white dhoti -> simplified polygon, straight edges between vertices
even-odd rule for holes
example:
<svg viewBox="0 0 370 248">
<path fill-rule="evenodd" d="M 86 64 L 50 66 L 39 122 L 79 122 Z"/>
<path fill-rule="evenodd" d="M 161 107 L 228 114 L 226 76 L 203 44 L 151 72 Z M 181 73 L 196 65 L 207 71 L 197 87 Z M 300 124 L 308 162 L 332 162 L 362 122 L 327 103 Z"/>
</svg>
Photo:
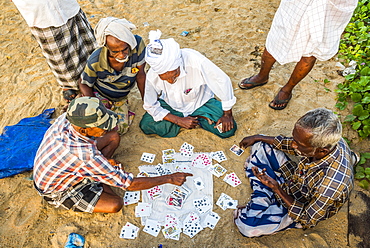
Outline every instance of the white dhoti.
<svg viewBox="0 0 370 248">
<path fill-rule="evenodd" d="M 266 42 L 266 50 L 281 64 L 300 61 L 301 57 L 308 57 L 313 56 L 322 61 L 330 59 L 337 53 L 341 35 L 349 21 L 358 2 L 357 0 L 281 0 L 280 5 L 274 17 Z"/>
</svg>

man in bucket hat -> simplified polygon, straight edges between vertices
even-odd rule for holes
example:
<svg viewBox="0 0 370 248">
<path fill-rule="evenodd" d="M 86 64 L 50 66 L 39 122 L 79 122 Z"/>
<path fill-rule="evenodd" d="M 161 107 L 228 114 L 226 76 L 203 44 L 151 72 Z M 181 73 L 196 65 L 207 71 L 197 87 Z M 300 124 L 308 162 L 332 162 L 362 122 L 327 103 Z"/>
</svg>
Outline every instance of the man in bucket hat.
<svg viewBox="0 0 370 248">
<path fill-rule="evenodd" d="M 176 173 L 159 177 L 141 178 L 133 178 L 133 174 L 124 171 L 118 161 L 114 160 L 112 156 L 120 143 L 120 137 L 115 129 L 117 125 L 117 115 L 104 107 L 100 100 L 94 97 L 82 97 L 73 100 L 69 106 L 67 112 L 58 117 L 46 133 L 36 155 L 34 165 L 34 184 L 39 193 L 49 203 L 55 206 L 73 210 L 77 212 L 97 212 L 112 213 L 120 211 L 123 205 L 122 197 L 118 196 L 109 186 L 119 187 L 128 190 L 141 190 L 167 183 L 181 185 L 186 181 L 186 177 L 193 175 L 188 173 Z"/>
</svg>

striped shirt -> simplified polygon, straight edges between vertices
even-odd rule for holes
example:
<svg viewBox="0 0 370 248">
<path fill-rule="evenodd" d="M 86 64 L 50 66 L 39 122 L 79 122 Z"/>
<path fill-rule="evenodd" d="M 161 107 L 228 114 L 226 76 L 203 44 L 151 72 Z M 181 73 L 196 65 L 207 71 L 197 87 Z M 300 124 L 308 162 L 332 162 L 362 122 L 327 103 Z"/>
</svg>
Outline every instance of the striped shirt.
<svg viewBox="0 0 370 248">
<path fill-rule="evenodd" d="M 298 164 L 292 161 L 288 161 L 282 165 L 279 169 L 286 181 L 282 186 L 282 189 L 294 198 L 294 202 L 288 209 L 289 216 L 295 221 L 300 223 L 305 228 L 313 227 L 320 221 L 329 218 L 338 212 L 348 198 L 349 194 L 353 187 L 353 163 L 351 158 L 352 153 L 345 141 L 341 139 L 335 148 L 326 156 L 320 160 L 311 163 L 307 157 L 302 157 Z M 296 155 L 291 145 L 293 140 L 292 138 L 288 138 L 281 136 L 276 136 L 274 142 L 274 148 L 293 155 Z M 285 205 L 283 201 L 275 194 L 281 203 Z"/>
<path fill-rule="evenodd" d="M 134 35 L 138 45 L 130 52 L 129 59 L 125 64 L 122 71 L 116 71 L 109 65 L 107 57 L 108 49 L 105 47 L 100 47 L 91 54 L 88 60 L 84 71 L 82 74 L 82 81 L 81 83 L 93 88 L 93 91 L 99 92 L 99 94 L 112 101 L 120 101 L 124 99 L 135 85 L 138 72 L 137 67 L 143 65 L 145 62 L 145 46 L 144 42 L 140 36 Z"/>
<path fill-rule="evenodd" d="M 40 191 L 45 194 L 64 191 L 80 182 L 85 178 L 89 178 L 96 181 L 109 185 L 117 187 L 127 188 L 133 179 L 133 174 L 125 172 L 118 167 L 112 166 L 96 147 L 96 140 L 82 135 L 75 130 L 66 118 L 65 113 L 56 119 L 56 120 L 48 130 L 47 130 L 35 157 L 33 172 L 35 184 Z"/>
</svg>

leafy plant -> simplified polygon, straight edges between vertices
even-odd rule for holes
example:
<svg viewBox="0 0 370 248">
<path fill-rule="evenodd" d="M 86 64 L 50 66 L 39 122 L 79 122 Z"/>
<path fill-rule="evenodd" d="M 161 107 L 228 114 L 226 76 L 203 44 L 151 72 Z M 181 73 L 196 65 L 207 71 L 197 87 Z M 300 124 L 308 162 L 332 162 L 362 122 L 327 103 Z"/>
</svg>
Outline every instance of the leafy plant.
<svg viewBox="0 0 370 248">
<path fill-rule="evenodd" d="M 370 64 L 369 60 L 370 54 L 370 0 L 360 0 L 352 18 L 346 28 L 342 39 L 340 43 L 339 52 L 339 57 L 343 59 L 348 63 L 351 61 L 355 61 L 357 65 L 355 69 L 355 73 L 345 76 L 345 82 L 338 85 L 336 91 L 338 94 L 338 100 L 336 107 L 340 110 L 345 110 L 349 105 L 353 109 L 349 109 L 351 113 L 344 118 L 344 122 L 348 123 L 353 130 L 355 130 L 362 139 L 367 139 L 370 135 Z M 360 180 L 359 185 L 365 189 L 369 189 L 370 185 L 370 167 L 367 162 L 370 158 L 370 153 L 362 153 L 361 158 L 355 169 L 355 178 Z"/>
<path fill-rule="evenodd" d="M 338 85 L 338 89 L 336 91 L 338 94 L 338 100 L 336 107 L 340 110 L 345 110 L 348 106 L 348 102 L 354 102 L 351 114 L 345 117 L 344 121 L 349 123 L 353 130 L 356 130 L 361 138 L 365 138 L 370 136 L 370 65 L 369 61 L 370 53 L 370 0 L 360 0 L 358 5 L 350 22 L 347 26 L 340 44 L 339 53 L 339 57 L 343 58 L 347 62 L 352 61 L 356 61 L 357 65 L 356 69 L 356 73 L 345 76 L 345 82 Z"/>
</svg>

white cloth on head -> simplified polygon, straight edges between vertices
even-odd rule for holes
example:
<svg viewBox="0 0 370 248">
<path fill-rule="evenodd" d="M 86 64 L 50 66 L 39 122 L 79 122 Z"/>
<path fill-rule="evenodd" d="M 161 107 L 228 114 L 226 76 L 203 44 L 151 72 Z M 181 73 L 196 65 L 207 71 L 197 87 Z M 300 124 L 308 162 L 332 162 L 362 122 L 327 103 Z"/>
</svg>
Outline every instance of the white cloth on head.
<svg viewBox="0 0 370 248">
<path fill-rule="evenodd" d="M 161 31 L 157 30 L 158 31 L 150 31 L 149 36 L 150 42 L 147 47 L 145 57 L 145 61 L 150 65 L 154 72 L 158 74 L 162 74 L 177 69 L 181 64 L 181 52 L 179 44 L 172 38 L 168 39 L 160 39 Z M 162 45 L 162 54 L 157 54 L 152 52 L 152 48 L 158 48 Z"/>
<path fill-rule="evenodd" d="M 349 21 L 357 4 L 357 0 L 282 0 L 276 13 L 266 40 L 266 50 L 281 64 L 300 61 L 301 57 L 308 57 L 313 56 L 322 61 L 328 60 L 336 54 L 338 50 L 341 35 Z"/>
<path fill-rule="evenodd" d="M 155 121 L 161 121 L 170 112 L 161 107 L 158 99 L 158 95 L 169 105 L 175 110 L 183 113 L 184 117 L 191 115 L 197 109 L 205 104 L 205 103 L 216 95 L 221 102 L 223 111 L 227 111 L 231 109 L 236 102 L 230 78 L 218 67 L 210 60 L 195 50 L 185 48 L 181 50 L 181 59 L 180 74 L 175 83 L 171 84 L 166 81 L 160 79 L 157 73 L 150 67 L 146 77 L 146 82 L 143 108 L 152 116 Z"/>
<path fill-rule="evenodd" d="M 132 50 L 138 45 L 132 31 L 136 29 L 136 26 L 127 20 L 125 19 L 120 19 L 112 17 L 108 17 L 106 18 L 102 18 L 98 23 L 94 30 L 96 39 L 100 48 L 106 44 L 106 35 L 110 35 L 128 44 Z"/>
</svg>

